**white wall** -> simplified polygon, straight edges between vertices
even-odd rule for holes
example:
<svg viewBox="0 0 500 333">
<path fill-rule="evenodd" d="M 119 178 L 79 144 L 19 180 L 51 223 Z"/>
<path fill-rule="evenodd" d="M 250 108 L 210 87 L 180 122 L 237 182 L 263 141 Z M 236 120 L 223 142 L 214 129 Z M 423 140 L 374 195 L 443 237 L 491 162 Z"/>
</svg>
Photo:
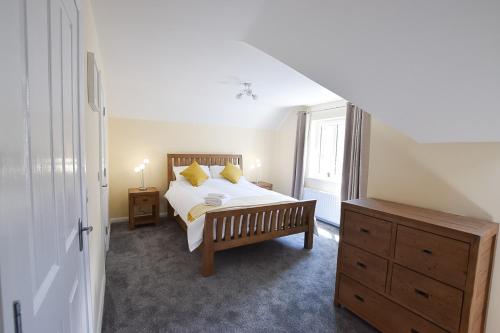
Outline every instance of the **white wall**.
<svg viewBox="0 0 500 333">
<path fill-rule="evenodd" d="M 345 105 L 346 101 L 342 100 L 333 102 L 306 107 L 306 106 L 292 108 L 288 113 L 286 117 L 274 133 L 273 146 L 273 156 L 271 172 L 271 180 L 274 185 L 274 190 L 287 195 L 291 195 L 293 181 L 293 177 L 295 146 L 297 119 L 297 112 L 306 110 L 312 112 L 314 118 L 316 119 L 333 117 L 345 115 L 345 108 L 336 108 L 336 107 Z M 314 179 L 305 178 L 305 186 L 325 191 L 331 191 L 335 189 L 332 183 Z"/>
<path fill-rule="evenodd" d="M 93 231 L 89 235 L 90 264 L 91 276 L 91 286 L 93 309 L 93 319 L 95 332 L 100 332 L 100 328 L 102 317 L 102 313 L 105 277 L 105 260 L 104 238 L 101 217 L 100 186 L 98 178 L 99 164 L 99 114 L 91 110 L 87 102 L 87 82 L 85 78 L 85 143 L 87 187 L 88 195 L 87 211 L 88 223 L 93 226 Z M 104 72 L 100 54 L 91 0 L 85 0 L 83 10 L 85 53 L 85 68 L 84 75 L 86 79 L 86 51 L 93 52 L 96 56 L 96 61 L 104 77 Z"/>
<path fill-rule="evenodd" d="M 292 189 L 294 164 L 295 144 L 297 120 L 297 111 L 306 109 L 303 107 L 301 108 L 295 108 L 289 111 L 285 119 L 274 133 L 272 143 L 272 163 L 271 167 L 270 180 L 273 184 L 273 190 L 286 195 L 291 195 Z"/>
<path fill-rule="evenodd" d="M 419 144 L 399 132 L 373 118 L 371 132 L 371 148 L 369 165 L 368 196 L 434 209 L 496 222 L 500 222 L 500 143 Z M 500 269 L 500 253 L 497 245 L 486 332 L 495 333 L 500 330 Z"/>
</svg>

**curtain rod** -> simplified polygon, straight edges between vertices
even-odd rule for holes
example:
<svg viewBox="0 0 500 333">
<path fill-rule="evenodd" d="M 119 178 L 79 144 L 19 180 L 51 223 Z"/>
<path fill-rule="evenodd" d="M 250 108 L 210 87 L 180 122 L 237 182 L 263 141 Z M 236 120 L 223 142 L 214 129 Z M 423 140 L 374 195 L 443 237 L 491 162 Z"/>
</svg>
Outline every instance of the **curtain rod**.
<svg viewBox="0 0 500 333">
<path fill-rule="evenodd" d="M 342 106 L 328 107 L 323 109 L 311 110 L 309 111 L 311 112 L 324 111 L 334 109 L 342 108 L 346 108 L 347 106 L 348 105 L 344 105 Z"/>
<path fill-rule="evenodd" d="M 327 108 L 314 110 L 298 111 L 296 112 L 298 113 L 302 113 L 300 112 L 306 113 L 310 113 L 324 111 L 332 110 L 334 109 L 345 108 L 348 106 L 346 105 L 342 106 L 330 107 Z"/>
</svg>

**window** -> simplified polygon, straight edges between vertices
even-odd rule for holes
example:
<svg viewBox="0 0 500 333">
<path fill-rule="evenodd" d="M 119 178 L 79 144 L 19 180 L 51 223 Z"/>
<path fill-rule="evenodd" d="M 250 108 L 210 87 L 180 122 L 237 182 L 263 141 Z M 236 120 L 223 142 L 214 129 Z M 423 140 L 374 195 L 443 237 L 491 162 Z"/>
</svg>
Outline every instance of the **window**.
<svg viewBox="0 0 500 333">
<path fill-rule="evenodd" d="M 337 118 L 316 119 L 311 121 L 310 134 L 310 139 L 308 155 L 308 160 L 307 177 L 312 178 L 335 181 L 339 181 L 341 177 L 343 156 L 344 144 L 345 117 L 335 117 Z"/>
</svg>

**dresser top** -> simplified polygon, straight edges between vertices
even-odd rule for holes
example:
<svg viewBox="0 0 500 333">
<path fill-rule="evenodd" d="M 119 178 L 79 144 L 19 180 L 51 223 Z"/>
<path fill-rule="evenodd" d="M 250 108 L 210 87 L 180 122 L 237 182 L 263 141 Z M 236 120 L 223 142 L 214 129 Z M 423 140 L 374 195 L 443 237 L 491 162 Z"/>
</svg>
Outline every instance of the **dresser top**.
<svg viewBox="0 0 500 333">
<path fill-rule="evenodd" d="M 416 221 L 420 221 L 446 228 L 482 237 L 495 234 L 498 232 L 499 225 L 496 223 L 478 219 L 423 208 L 377 199 L 367 198 L 369 199 L 359 199 L 344 201 L 342 204 L 352 210 L 361 212 L 366 209 L 379 212 L 383 215 L 399 219 L 404 218 Z"/>
</svg>

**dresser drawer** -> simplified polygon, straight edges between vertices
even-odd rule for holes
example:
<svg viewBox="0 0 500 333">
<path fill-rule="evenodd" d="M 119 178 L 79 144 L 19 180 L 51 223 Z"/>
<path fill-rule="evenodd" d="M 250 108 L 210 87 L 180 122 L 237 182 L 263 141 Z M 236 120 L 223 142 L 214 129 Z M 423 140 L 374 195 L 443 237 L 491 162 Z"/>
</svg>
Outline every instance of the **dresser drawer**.
<svg viewBox="0 0 500 333">
<path fill-rule="evenodd" d="M 422 273 L 448 283 L 458 288 L 464 289 L 467 273 L 469 250 L 469 246 L 467 243 L 446 237 L 440 236 L 405 226 L 399 225 L 397 231 L 395 257 L 396 261 L 407 267 L 411 268 Z"/>
<path fill-rule="evenodd" d="M 378 291 L 383 292 L 385 291 L 388 261 L 375 255 L 362 250 L 343 242 L 341 254 L 341 271 L 347 275 L 365 284 Z"/>
<path fill-rule="evenodd" d="M 393 268 L 391 288 L 391 296 L 402 304 L 430 318 L 433 322 L 450 331 L 455 332 L 459 330 L 462 304 L 463 292 L 457 289 L 395 264 Z"/>
<path fill-rule="evenodd" d="M 391 333 L 395 332 L 400 333 L 445 333 L 445 331 L 437 326 L 428 321 L 405 309 L 397 304 L 382 296 L 344 275 L 341 275 L 339 282 L 339 296 L 341 304 L 368 321 L 381 331 Z"/>
<path fill-rule="evenodd" d="M 389 256 L 391 232 L 392 223 L 365 215 L 346 210 L 344 211 L 343 228 L 343 240 L 349 243 L 383 256 Z"/>
<path fill-rule="evenodd" d="M 148 205 L 146 206 L 154 205 L 156 202 L 155 197 L 150 196 L 146 195 L 143 195 L 139 196 L 135 196 L 134 199 L 134 204 L 139 206 Z"/>
</svg>

